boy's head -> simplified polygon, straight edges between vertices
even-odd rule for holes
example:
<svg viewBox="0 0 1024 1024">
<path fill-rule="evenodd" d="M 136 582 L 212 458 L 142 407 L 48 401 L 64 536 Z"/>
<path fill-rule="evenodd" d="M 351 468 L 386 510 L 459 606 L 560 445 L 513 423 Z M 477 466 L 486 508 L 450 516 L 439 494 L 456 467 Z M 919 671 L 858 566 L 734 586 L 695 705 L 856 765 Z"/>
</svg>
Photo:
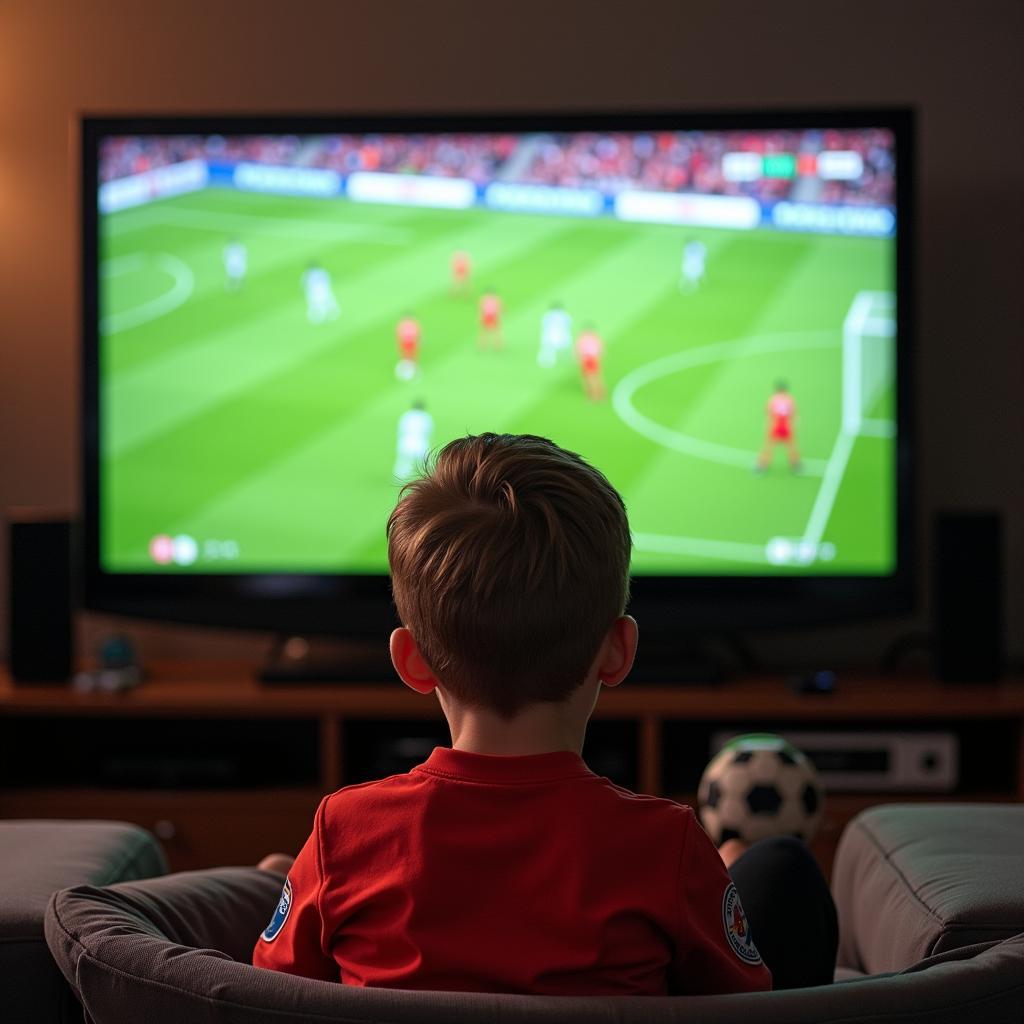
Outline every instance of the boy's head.
<svg viewBox="0 0 1024 1024">
<path fill-rule="evenodd" d="M 628 598 L 631 541 L 624 502 L 603 475 L 576 455 L 539 436 L 486 434 L 458 439 L 443 447 L 428 475 L 407 485 L 388 522 L 389 558 L 394 596 L 400 617 L 447 694 L 464 705 L 485 708 L 509 719 L 531 703 L 564 701 L 584 681 L 608 629 L 624 611 Z"/>
</svg>

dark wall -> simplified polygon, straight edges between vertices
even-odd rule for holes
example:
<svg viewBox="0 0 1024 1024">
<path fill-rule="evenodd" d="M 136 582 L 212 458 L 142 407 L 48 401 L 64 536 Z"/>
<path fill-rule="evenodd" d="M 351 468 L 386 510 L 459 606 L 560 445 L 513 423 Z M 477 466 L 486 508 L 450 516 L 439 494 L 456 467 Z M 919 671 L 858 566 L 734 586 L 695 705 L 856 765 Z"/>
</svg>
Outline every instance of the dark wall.
<svg viewBox="0 0 1024 1024">
<path fill-rule="evenodd" d="M 76 115 L 82 112 L 505 109 L 910 104 L 920 113 L 919 272 L 920 330 L 916 380 L 923 458 L 921 482 L 925 511 L 941 506 L 997 506 L 1008 514 L 1010 645 L 1024 654 L 1024 471 L 1024 355 L 1021 101 L 1024 97 L 1024 6 L 1017 0 L 861 0 L 857 2 L 572 2 L 359 2 L 338 0 L 142 3 L 121 0 L 13 0 L 0 9 L 0 511 L 13 503 L 72 509 L 77 505 L 78 393 Z M 245 650 L 249 640 L 202 633 L 150 629 L 147 649 L 221 653 Z M 899 623 L 814 634 L 816 651 L 877 653 Z M 84 626 L 87 637 L 109 624 L 91 619 Z M 807 637 L 778 641 L 806 652 Z"/>
</svg>

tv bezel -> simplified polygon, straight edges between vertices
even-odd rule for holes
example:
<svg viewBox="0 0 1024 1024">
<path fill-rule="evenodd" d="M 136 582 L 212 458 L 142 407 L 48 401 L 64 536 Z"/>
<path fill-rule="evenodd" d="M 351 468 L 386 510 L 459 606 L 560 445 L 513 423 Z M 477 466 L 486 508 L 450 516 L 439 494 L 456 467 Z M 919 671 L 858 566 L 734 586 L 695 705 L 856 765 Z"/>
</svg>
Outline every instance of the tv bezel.
<svg viewBox="0 0 1024 1024">
<path fill-rule="evenodd" d="M 105 135 L 181 135 L 579 131 L 703 130 L 754 130 L 826 128 L 887 128 L 895 134 L 896 170 L 897 421 L 895 470 L 896 566 L 891 575 L 633 576 L 631 610 L 646 630 L 668 633 L 836 623 L 914 610 L 917 592 L 915 428 L 911 377 L 915 312 L 913 277 L 914 207 L 914 113 L 909 107 L 846 109 L 582 112 L 319 115 L 90 115 L 81 117 L 82 514 L 82 597 L 84 608 L 108 613 L 194 624 L 362 639 L 378 635 L 396 622 L 387 576 L 316 573 L 154 574 L 105 572 L 100 563 L 100 439 L 98 277 L 98 147 Z"/>
</svg>

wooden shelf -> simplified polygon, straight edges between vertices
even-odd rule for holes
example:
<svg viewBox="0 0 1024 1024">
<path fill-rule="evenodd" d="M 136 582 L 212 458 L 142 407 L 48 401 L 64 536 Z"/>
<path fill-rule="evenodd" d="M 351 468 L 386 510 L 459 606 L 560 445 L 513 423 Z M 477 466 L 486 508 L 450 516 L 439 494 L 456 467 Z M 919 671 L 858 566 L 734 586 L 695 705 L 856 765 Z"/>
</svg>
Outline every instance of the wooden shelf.
<svg viewBox="0 0 1024 1024">
<path fill-rule="evenodd" d="M 0 817 L 98 817 L 134 821 L 161 834 L 173 869 L 251 862 L 273 849 L 294 850 L 306 839 L 319 798 L 346 783 L 345 737 L 357 723 L 403 719 L 439 724 L 441 715 L 435 698 L 416 695 L 395 681 L 360 684 L 262 685 L 256 681 L 254 665 L 238 662 L 156 662 L 142 686 L 123 694 L 80 694 L 65 685 L 15 685 L 0 671 L 0 718 L 207 719 L 254 723 L 256 719 L 308 720 L 318 747 L 309 783 L 297 788 L 221 789 L 83 789 L 70 785 L 47 788 L 0 788 Z M 783 678 L 767 676 L 736 679 L 717 685 L 627 685 L 603 692 L 594 717 L 634 724 L 636 789 L 656 795 L 665 790 L 665 729 L 673 724 L 781 723 L 838 727 L 860 722 L 888 723 L 905 728 L 957 721 L 978 729 L 999 722 L 999 736 L 1014 736 L 1015 747 L 1003 760 L 1016 766 L 1015 777 L 996 780 L 983 791 L 954 794 L 847 793 L 829 795 L 825 821 L 813 848 L 827 873 L 841 829 L 858 812 L 877 803 L 929 800 L 1024 800 L 1024 678 L 1014 677 L 998 684 L 941 685 L 920 675 L 879 676 L 840 675 L 835 694 L 801 695 L 790 691 Z M 692 804 L 692 792 L 671 795 Z"/>
<path fill-rule="evenodd" d="M 798 719 L 1002 717 L 1024 717 L 1024 678 L 1014 677 L 997 684 L 940 684 L 922 675 L 874 676 L 853 674 L 841 677 L 833 694 L 795 694 L 780 676 L 742 677 L 719 684 L 624 685 L 604 691 L 594 714 L 599 717 L 696 717 L 721 719 Z M 165 714 L 229 712 L 233 716 L 255 715 L 300 717 L 327 714 L 373 717 L 437 717 L 440 713 L 434 698 L 415 695 L 397 680 L 362 684 L 262 685 L 256 680 L 254 666 L 241 663 L 206 662 L 188 663 L 159 662 L 150 666 L 148 679 L 137 689 L 118 694 L 79 694 L 66 685 L 13 685 L 7 673 L 0 673 L 0 711 L 88 714 Z"/>
</svg>

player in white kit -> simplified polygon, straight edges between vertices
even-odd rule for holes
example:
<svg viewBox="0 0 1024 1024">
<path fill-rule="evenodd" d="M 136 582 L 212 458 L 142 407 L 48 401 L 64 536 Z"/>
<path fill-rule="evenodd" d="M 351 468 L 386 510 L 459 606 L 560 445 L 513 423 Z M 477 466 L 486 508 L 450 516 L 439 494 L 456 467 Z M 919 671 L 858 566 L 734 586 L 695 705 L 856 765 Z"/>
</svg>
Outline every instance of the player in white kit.
<svg viewBox="0 0 1024 1024">
<path fill-rule="evenodd" d="M 339 307 L 333 292 L 330 275 L 326 270 L 313 262 L 302 276 L 302 284 L 305 292 L 307 307 L 307 317 L 310 322 L 316 324 L 322 323 L 326 319 L 336 319 L 339 314 Z"/>
<path fill-rule="evenodd" d="M 684 292 L 692 292 L 698 287 L 704 275 L 707 250 L 703 243 L 695 239 L 689 239 L 684 246 L 680 282 L 680 290 Z"/>
<path fill-rule="evenodd" d="M 237 239 L 233 238 L 228 242 L 223 251 L 223 258 L 228 290 L 237 291 L 243 284 L 247 270 L 247 247 Z"/>
<path fill-rule="evenodd" d="M 393 475 L 401 481 L 409 479 L 417 469 L 421 468 L 429 450 L 430 440 L 433 429 L 433 419 L 426 411 L 423 401 L 415 401 L 410 409 L 400 417 L 398 425 L 397 452 Z"/>
<path fill-rule="evenodd" d="M 553 367 L 562 353 L 571 350 L 572 340 L 572 318 L 562 307 L 560 303 L 555 302 L 542 318 L 540 345 L 536 360 L 541 367 Z"/>
</svg>

